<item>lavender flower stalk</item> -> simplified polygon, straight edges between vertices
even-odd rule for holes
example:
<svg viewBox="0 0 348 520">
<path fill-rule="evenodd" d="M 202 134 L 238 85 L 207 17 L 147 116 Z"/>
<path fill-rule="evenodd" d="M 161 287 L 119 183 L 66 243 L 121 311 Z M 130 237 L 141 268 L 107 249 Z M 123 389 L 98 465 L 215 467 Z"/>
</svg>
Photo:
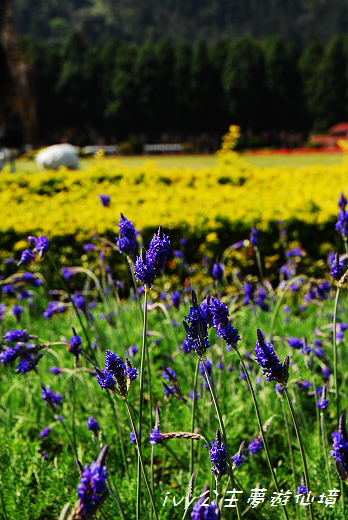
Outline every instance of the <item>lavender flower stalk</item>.
<svg viewBox="0 0 348 520">
<path fill-rule="evenodd" d="M 290 361 L 289 356 L 286 357 L 283 364 L 282 364 L 277 356 L 271 343 L 265 343 L 263 335 L 261 331 L 257 328 L 257 339 L 255 351 L 255 360 L 263 369 L 263 374 L 267 374 L 266 377 L 269 382 L 273 380 L 282 385 L 286 386 L 289 376 L 289 363 Z"/>
<path fill-rule="evenodd" d="M 324 453 L 327 472 L 328 481 L 329 489 L 332 489 L 332 485 L 330 472 L 330 468 L 327 450 L 327 437 L 326 430 L 325 417 L 324 410 L 327 409 L 328 405 L 327 392 L 328 394 L 328 383 L 325 383 L 320 400 L 317 402 L 317 406 L 320 410 L 321 422 L 321 428 L 323 448 Z"/>
<path fill-rule="evenodd" d="M 237 353 L 245 374 L 251 394 L 257 418 L 258 424 L 260 429 L 260 433 L 265 449 L 265 451 L 269 467 L 277 491 L 279 494 L 280 489 L 270 456 L 267 440 L 263 427 L 260 412 L 253 387 L 250 378 L 248 371 L 243 358 L 238 348 L 235 349 Z M 286 520 L 289 520 L 288 514 L 285 505 L 282 504 L 283 511 L 285 516 Z M 261 335 L 263 340 L 262 333 Z"/>
<path fill-rule="evenodd" d="M 96 461 L 93 461 L 90 465 L 86 464 L 83 471 L 81 473 L 80 483 L 77 487 L 78 493 L 78 499 L 68 520 L 88 520 L 92 519 L 108 497 L 109 491 L 105 490 L 106 486 L 106 480 L 108 476 L 107 469 L 105 464 L 108 448 L 107 444 L 101 451 Z M 77 458 L 78 467 L 82 467 L 80 463 Z"/>
</svg>

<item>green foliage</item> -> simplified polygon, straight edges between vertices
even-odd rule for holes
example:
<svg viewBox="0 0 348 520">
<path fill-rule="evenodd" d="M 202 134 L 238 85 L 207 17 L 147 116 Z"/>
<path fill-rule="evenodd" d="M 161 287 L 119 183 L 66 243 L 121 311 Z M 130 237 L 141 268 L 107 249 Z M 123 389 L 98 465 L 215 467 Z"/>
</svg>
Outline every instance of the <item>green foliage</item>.
<svg viewBox="0 0 348 520">
<path fill-rule="evenodd" d="M 21 40 L 27 59 L 33 63 L 33 82 L 38 101 L 38 116 L 42 142 L 57 140 L 57 135 L 68 135 L 69 140 L 80 146 L 96 141 L 98 136 L 112 142 L 128 141 L 136 136 L 149 143 L 164 140 L 193 142 L 197 151 L 214 151 L 219 148 L 219 138 L 232 122 L 241 126 L 242 136 L 239 145 L 244 147 L 279 146 L 292 141 L 281 135 L 301 134 L 304 141 L 311 129 L 322 132 L 347 117 L 348 95 L 346 68 L 348 57 L 348 46 L 346 37 L 335 37 L 324 51 L 315 40 L 301 54 L 294 45 L 285 46 L 278 36 L 271 36 L 260 43 L 248 36 L 232 41 L 222 37 L 209 49 L 205 41 L 200 39 L 193 47 L 183 40 L 173 44 L 166 39 L 153 43 L 148 41 L 139 47 L 115 39 L 104 45 L 87 46 L 80 33 L 73 32 L 60 50 L 28 39 Z"/>
</svg>

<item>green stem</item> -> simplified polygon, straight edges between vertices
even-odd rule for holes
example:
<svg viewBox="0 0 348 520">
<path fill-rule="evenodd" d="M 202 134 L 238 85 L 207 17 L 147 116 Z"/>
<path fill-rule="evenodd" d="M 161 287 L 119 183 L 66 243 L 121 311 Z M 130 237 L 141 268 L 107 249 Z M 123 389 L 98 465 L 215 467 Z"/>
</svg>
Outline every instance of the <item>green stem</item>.
<svg viewBox="0 0 348 520">
<path fill-rule="evenodd" d="M 73 403 L 72 422 L 72 429 L 73 439 L 75 450 L 76 452 L 76 436 L 75 417 L 76 397 L 76 373 L 77 363 L 75 355 L 74 358 L 74 365 L 73 384 Z"/>
<path fill-rule="evenodd" d="M 211 395 L 214 405 L 218 419 L 219 424 L 225 446 L 226 451 L 229 474 L 234 490 L 235 488 L 235 482 L 234 475 L 231 463 L 231 458 L 230 458 L 226 434 L 224 424 L 218 402 L 212 385 L 210 379 L 207 369 L 205 365 L 204 360 L 202 360 L 202 365 L 204 369 L 206 379 L 208 383 Z M 242 520 L 240 508 L 238 500 L 237 505 L 237 512 L 238 520 Z"/>
<path fill-rule="evenodd" d="M 123 520 L 126 520 L 124 513 L 122 509 L 120 499 L 117 491 L 117 487 L 116 487 L 112 478 L 110 474 L 109 476 L 106 480 L 110 491 L 113 496 L 115 502 L 118 509 Z"/>
<path fill-rule="evenodd" d="M 333 326 L 333 336 L 334 358 L 334 374 L 335 394 L 336 406 L 337 422 L 339 422 L 340 415 L 339 412 L 339 393 L 338 384 L 337 361 L 337 342 L 336 333 L 337 315 L 337 311 L 339 295 L 339 287 L 337 286 L 335 301 L 334 307 Z"/>
<path fill-rule="evenodd" d="M 75 456 L 75 458 L 78 458 L 76 448 L 72 439 L 64 423 L 64 420 L 61 419 L 60 416 L 58 416 L 59 420 L 61 423 L 67 435 L 71 446 Z"/>
<path fill-rule="evenodd" d="M 142 346 L 141 355 L 140 378 L 140 386 L 139 409 L 138 425 L 139 437 L 139 441 L 141 445 L 142 433 L 142 417 L 143 405 L 144 383 L 144 373 L 145 351 L 146 340 L 147 320 L 147 296 L 148 290 L 145 284 L 144 313 Z M 137 520 L 140 520 L 140 509 L 141 487 L 141 468 L 142 462 L 140 450 L 138 447 L 138 457 L 137 480 Z M 134 431 L 134 432 L 136 436 L 136 431 Z"/>
<path fill-rule="evenodd" d="M 262 286 L 264 285 L 264 281 L 262 265 L 261 260 L 261 256 L 258 248 L 256 246 L 255 251 L 256 257 L 259 273 L 260 278 L 260 282 Z"/>
<path fill-rule="evenodd" d="M 281 295 L 278 299 L 274 310 L 272 316 L 270 328 L 269 333 L 272 335 L 275 322 L 276 319 L 280 308 L 285 296 L 291 285 L 295 283 L 298 280 L 304 280 L 305 276 L 300 276 L 292 279 L 288 281 Z"/>
<path fill-rule="evenodd" d="M 192 404 L 191 425 L 191 432 L 194 433 L 195 421 L 196 398 L 197 380 L 198 380 L 199 364 L 200 362 L 198 358 L 197 361 L 194 379 L 193 398 Z M 190 460 L 190 474 L 191 476 L 194 471 L 194 443 L 193 439 L 191 439 Z"/>
<path fill-rule="evenodd" d="M 2 484 L 0 481 L 0 497 L 1 505 L 4 516 L 4 520 L 8 520 L 7 512 L 6 511 L 4 502 L 3 498 L 2 487 L 1 488 Z"/>
<path fill-rule="evenodd" d="M 150 411 L 150 426 L 152 430 L 153 419 L 152 398 L 151 378 L 150 361 L 148 347 L 146 335 L 146 326 L 145 331 L 145 345 L 147 365 L 148 377 L 148 383 Z M 131 257 L 127 256 L 128 263 L 132 277 L 133 283 L 138 305 L 139 310 L 142 321 L 144 327 L 145 319 L 145 308 L 144 311 L 144 316 L 142 313 L 142 309 L 139 294 L 137 289 L 137 285 L 134 273 L 134 267 Z M 145 300 L 144 304 L 146 307 L 146 318 L 147 316 L 147 287 L 148 286 L 144 285 L 145 291 Z M 141 439 L 141 434 L 139 434 L 139 435 Z"/>
<path fill-rule="evenodd" d="M 128 468 L 128 465 L 126 459 L 122 434 L 122 432 L 120 424 L 117 403 L 115 395 L 113 400 L 111 396 L 111 395 L 108 391 L 107 394 L 111 406 L 113 410 L 118 434 L 118 438 L 121 454 L 124 467 L 128 480 L 130 479 Z"/>
<path fill-rule="evenodd" d="M 323 448 L 325 459 L 326 466 L 327 470 L 329 489 L 332 489 L 332 484 L 331 480 L 329 462 L 327 450 L 326 428 L 325 425 L 325 417 L 323 411 L 320 413 L 321 417 L 321 424 L 322 438 Z"/>
<path fill-rule="evenodd" d="M 343 237 L 345 250 L 346 254 L 348 254 L 348 241 L 346 236 Z"/>
<path fill-rule="evenodd" d="M 317 389 L 316 385 L 315 378 L 316 377 L 312 376 L 313 385 L 314 393 L 314 399 L 316 411 L 317 429 L 318 441 L 319 457 L 321 457 L 321 451 L 320 447 L 321 443 L 320 422 L 319 410 L 316 405 L 317 401 Z"/>
<path fill-rule="evenodd" d="M 290 431 L 285 408 L 284 400 L 282 396 L 280 396 L 283 413 L 286 430 L 288 445 L 290 456 L 291 467 L 293 476 L 293 479 L 294 489 L 296 489 L 296 480 L 295 469 L 293 451 L 292 447 Z"/>
<path fill-rule="evenodd" d="M 138 437 L 133 417 L 132 416 L 129 404 L 127 399 L 125 399 L 126 406 L 133 429 L 138 450 L 138 460 L 140 460 L 140 463 L 143 475 L 149 494 L 153 510 L 155 517 L 156 520 L 158 520 L 158 515 L 155 504 L 154 495 L 149 484 L 149 483 L 145 470 L 142 454 L 141 452 L 140 437 L 138 439 Z"/>
<path fill-rule="evenodd" d="M 345 487 L 343 482 L 340 478 L 339 480 L 340 480 L 341 497 L 343 512 L 343 518 L 345 518 L 345 502 L 344 497 Z"/>
<path fill-rule="evenodd" d="M 255 410 L 260 431 L 265 449 L 267 459 L 272 476 L 276 489 L 279 494 L 280 490 L 274 469 L 271 460 L 267 441 L 266 436 L 263 430 L 263 426 L 258 405 L 253 387 L 246 367 L 243 359 L 238 349 L 236 349 L 238 355 L 247 379 L 248 384 L 250 389 Z M 282 504 L 283 511 L 285 516 L 287 520 L 289 520 L 288 514 L 285 506 Z"/>
<path fill-rule="evenodd" d="M 307 464 L 300 432 L 293 407 L 291 401 L 287 388 L 288 387 L 284 387 L 284 389 L 290 410 L 292 417 L 297 437 L 299 445 L 302 461 L 304 472 L 306 488 L 308 493 L 310 490 L 310 482 L 309 480 Z M 311 520 L 314 520 L 313 510 L 311 502 L 309 505 Z"/>
<path fill-rule="evenodd" d="M 91 344 L 91 343 L 83 323 L 79 312 L 73 300 L 70 292 L 54 261 L 52 256 L 50 252 L 47 252 L 47 255 L 52 266 L 56 274 L 59 278 L 60 282 L 67 293 L 69 298 L 69 301 L 71 301 L 76 315 L 78 319 L 89 347 L 92 351 Z"/>
</svg>

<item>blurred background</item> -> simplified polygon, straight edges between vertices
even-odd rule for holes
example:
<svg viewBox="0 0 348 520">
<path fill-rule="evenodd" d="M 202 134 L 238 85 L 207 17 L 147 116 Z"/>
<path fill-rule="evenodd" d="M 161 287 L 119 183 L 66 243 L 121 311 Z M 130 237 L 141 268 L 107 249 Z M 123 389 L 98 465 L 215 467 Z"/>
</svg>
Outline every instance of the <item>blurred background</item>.
<svg viewBox="0 0 348 520">
<path fill-rule="evenodd" d="M 26 151 L 55 143 L 69 142 L 78 146 L 95 145 L 120 145 L 122 152 L 130 154 L 141 153 L 146 143 L 180 143 L 182 152 L 209 153 L 219 149 L 222 136 L 232 122 L 241 126 L 242 134 L 238 144 L 239 148 L 281 147 L 285 148 L 335 146 L 338 137 L 347 135 L 348 126 L 329 130 L 337 124 L 348 121 L 348 1 L 344 0 L 235 0 L 175 0 L 44 0 L 0 0 L 1 41 L 0 50 L 0 141 L 2 145 Z M 324 135 L 324 140 L 313 136 Z"/>
</svg>

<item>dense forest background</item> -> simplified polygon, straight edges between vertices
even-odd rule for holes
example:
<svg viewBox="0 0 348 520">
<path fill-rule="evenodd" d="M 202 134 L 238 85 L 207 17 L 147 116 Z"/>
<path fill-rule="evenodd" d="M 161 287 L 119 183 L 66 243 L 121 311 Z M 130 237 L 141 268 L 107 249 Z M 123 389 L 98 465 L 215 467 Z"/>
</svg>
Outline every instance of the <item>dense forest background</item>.
<svg viewBox="0 0 348 520">
<path fill-rule="evenodd" d="M 310 132 L 326 132 L 331 125 L 348 119 L 348 0 L 169 0 L 13 0 L 11 5 L 20 46 L 29 69 L 31 89 L 36 103 L 40 145 L 67 140 L 79 145 L 107 142 L 132 141 L 133 151 L 141 149 L 141 142 L 189 142 L 198 151 L 213 151 L 219 147 L 221 137 L 231 123 L 241 125 L 243 133 L 242 146 L 298 146 L 306 141 Z M 6 78 L 6 58 L 0 47 L 0 66 L 2 77 Z"/>
<path fill-rule="evenodd" d="M 53 44 L 62 44 L 65 39 L 73 30 L 80 32 L 87 44 L 101 44 L 115 38 L 140 45 L 146 41 L 156 42 L 166 37 L 171 42 L 183 40 L 194 43 L 203 38 L 210 45 L 223 36 L 234 39 L 247 35 L 260 40 L 271 34 L 278 34 L 285 43 L 295 43 L 301 50 L 315 38 L 325 46 L 337 33 L 346 32 L 348 27 L 348 0 L 147 0 L 13 0 L 12 6 L 19 34 Z"/>
<path fill-rule="evenodd" d="M 336 36 L 324 47 L 314 39 L 301 53 L 294 44 L 285 45 L 279 37 L 274 35 L 260 41 L 247 36 L 232 41 L 226 38 L 219 39 L 209 47 L 203 39 L 192 45 L 186 41 L 170 42 L 162 40 L 155 43 L 147 42 L 139 46 L 119 40 L 110 40 L 107 44 L 87 45 L 80 33 L 73 32 L 61 48 L 23 37 L 20 42 L 27 61 L 31 63 L 32 85 L 36 97 L 41 140 L 55 143 L 64 135 L 68 140 L 80 145 L 93 143 L 102 137 L 107 142 L 119 142 L 133 137 L 144 141 L 195 142 L 199 150 L 213 150 L 220 146 L 220 138 L 231 123 L 239 124 L 242 128 L 246 146 L 273 145 L 297 146 L 306 139 L 309 131 L 324 132 L 332 125 L 348 119 L 348 36 Z"/>
</svg>

